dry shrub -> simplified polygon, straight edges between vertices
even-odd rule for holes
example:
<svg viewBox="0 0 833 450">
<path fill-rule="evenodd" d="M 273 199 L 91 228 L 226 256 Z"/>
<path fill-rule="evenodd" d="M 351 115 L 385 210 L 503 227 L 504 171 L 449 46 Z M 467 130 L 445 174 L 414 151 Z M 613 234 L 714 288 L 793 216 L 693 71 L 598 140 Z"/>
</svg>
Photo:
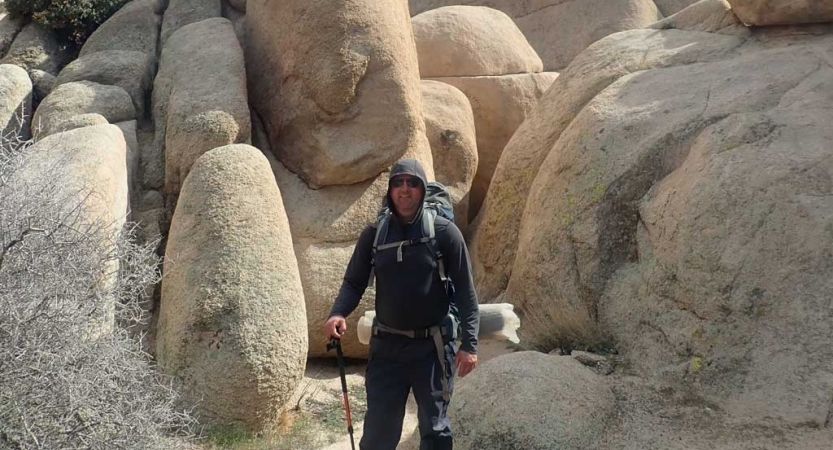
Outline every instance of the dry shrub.
<svg viewBox="0 0 833 450">
<path fill-rule="evenodd" d="M 130 0 L 4 0 L 3 2 L 7 10 L 14 14 L 29 18 L 43 25 L 53 29 L 74 44 L 80 47 L 92 33 L 96 29 Z"/>
<path fill-rule="evenodd" d="M 141 318 L 138 295 L 160 278 L 153 244 L 136 245 L 132 227 L 114 236 L 108 224 L 88 223 L 83 204 L 78 203 L 78 192 L 61 185 L 54 173 L 58 164 L 33 176 L 27 169 L 31 146 L 3 140 L 0 144 L 0 448 L 37 449 L 172 449 L 189 447 L 195 421 L 179 404 L 172 380 L 156 371 L 149 356 L 141 350 L 138 340 L 124 329 Z"/>
<path fill-rule="evenodd" d="M 614 351 L 610 338 L 594 320 L 584 311 L 577 310 L 564 305 L 559 302 L 552 303 L 534 308 L 527 308 L 520 312 L 522 326 L 519 331 L 521 346 L 525 349 L 548 353 L 554 350 L 560 350 L 562 354 L 569 354 L 573 350 L 581 350 L 599 353 L 610 353 Z"/>
</svg>

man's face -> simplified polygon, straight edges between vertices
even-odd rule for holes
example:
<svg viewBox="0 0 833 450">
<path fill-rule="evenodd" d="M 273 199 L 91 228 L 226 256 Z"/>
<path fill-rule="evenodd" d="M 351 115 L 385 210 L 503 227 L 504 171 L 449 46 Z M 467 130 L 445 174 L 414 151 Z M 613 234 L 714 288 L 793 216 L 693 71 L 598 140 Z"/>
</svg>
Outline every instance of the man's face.
<svg viewBox="0 0 833 450">
<path fill-rule="evenodd" d="M 422 182 L 419 178 L 409 175 L 398 175 L 391 180 L 390 185 L 390 196 L 396 211 L 404 220 L 409 221 L 414 218 L 419 208 L 423 192 Z"/>
</svg>

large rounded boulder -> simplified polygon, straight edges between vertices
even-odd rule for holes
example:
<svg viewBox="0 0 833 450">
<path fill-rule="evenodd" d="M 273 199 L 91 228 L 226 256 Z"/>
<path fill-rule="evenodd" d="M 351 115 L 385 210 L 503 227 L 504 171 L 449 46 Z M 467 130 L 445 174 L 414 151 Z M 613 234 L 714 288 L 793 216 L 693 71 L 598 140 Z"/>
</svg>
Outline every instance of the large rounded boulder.
<svg viewBox="0 0 833 450">
<path fill-rule="evenodd" d="M 176 31 L 185 26 L 206 20 L 221 17 L 221 0 L 164 0 L 167 4 L 163 17 L 160 32 L 159 39 L 162 46 L 166 46 L 168 38 L 172 36 Z"/>
<path fill-rule="evenodd" d="M 475 123 L 468 98 L 453 86 L 435 81 L 423 80 L 421 84 L 427 135 L 431 146 L 436 180 L 442 183 L 448 188 L 454 207 L 455 223 L 463 231 L 468 223 L 469 194 L 478 166 L 478 155 L 475 134 Z"/>
<path fill-rule="evenodd" d="M 75 116 L 94 113 L 102 116 L 111 123 L 133 120 L 136 116 L 136 110 L 128 93 L 120 87 L 100 84 L 88 81 L 78 81 L 65 83 L 55 88 L 40 104 L 32 119 L 32 130 L 36 141 L 44 137 L 64 130 L 63 124 Z"/>
<path fill-rule="evenodd" d="M 132 0 L 121 8 L 94 31 L 85 42 L 80 52 L 79 57 L 102 51 L 135 51 L 142 52 L 155 59 L 157 48 L 161 18 L 156 12 L 158 0 Z"/>
<path fill-rule="evenodd" d="M 0 68 L 0 135 L 7 137 L 15 136 L 21 139 L 28 139 L 30 134 L 29 121 L 32 111 L 32 97 L 33 89 L 31 81 L 25 70 L 17 66 L 9 64 L 2 64 Z"/>
<path fill-rule="evenodd" d="M 471 6 L 448 6 L 423 13 L 413 17 L 413 30 L 419 58 L 420 77 L 431 77 L 493 75 L 540 72 L 544 68 L 541 60 L 509 16 L 502 12 L 491 8 Z"/>
<path fill-rule="evenodd" d="M 539 135 L 527 135 L 520 129 L 510 144 L 514 153 L 523 140 L 546 150 L 526 196 L 515 260 L 511 266 L 504 298 L 528 314 L 567 310 L 586 323 L 597 323 L 612 334 L 635 370 L 645 377 L 693 386 L 704 398 L 741 420 L 775 419 L 787 424 L 814 423 L 822 427 L 829 418 L 833 361 L 830 299 L 833 213 L 828 121 L 833 111 L 833 72 L 819 48 L 831 48 L 833 34 L 742 39 L 708 33 L 667 30 L 625 32 L 602 40 L 584 52 L 603 68 L 577 81 L 572 71 L 581 68 L 577 59 L 550 91 L 560 97 L 542 101 L 540 111 L 558 104 L 560 113 L 524 123 L 544 125 Z M 576 114 L 565 115 L 579 95 L 587 100 Z M 722 50 L 703 52 L 721 41 Z M 645 45 L 653 41 L 662 45 L 646 51 Z M 630 61 L 629 53 L 639 50 L 637 58 Z M 498 231 L 506 241 L 506 226 Z"/>
<path fill-rule="evenodd" d="M 90 227 L 95 230 L 95 235 L 105 239 L 104 246 L 110 248 L 124 229 L 129 210 L 128 197 L 128 177 L 126 161 L 126 143 L 120 128 L 106 124 L 76 129 L 52 135 L 34 144 L 31 150 L 31 159 L 19 180 L 24 180 L 19 189 L 29 189 L 28 182 L 49 175 L 51 185 L 59 188 L 54 192 L 56 202 L 61 205 L 61 209 L 54 211 L 56 220 L 61 220 L 67 226 L 82 230 Z M 89 300 L 97 302 L 95 317 L 91 317 L 90 337 L 104 336 L 115 328 L 115 311 L 117 299 L 107 293 L 112 292 L 107 286 L 117 281 L 119 261 L 111 258 L 106 264 L 106 273 L 102 273 L 100 289 L 103 294 Z"/>
<path fill-rule="evenodd" d="M 268 163 L 259 150 L 245 145 L 231 145 L 212 150 L 200 157 L 185 181 L 172 222 L 168 240 L 158 328 L 157 358 L 164 371 L 181 378 L 187 399 L 199 402 L 197 406 L 204 418 L 219 424 L 237 424 L 256 430 L 275 423 L 282 408 L 303 376 L 307 351 L 307 332 L 303 291 L 282 198 Z"/>
<path fill-rule="evenodd" d="M 89 81 L 105 85 L 122 87 L 130 96 L 136 109 L 136 117 L 141 118 L 146 115 L 145 100 L 152 87 L 153 81 L 153 58 L 144 52 L 115 50 L 90 53 L 75 60 L 64 67 L 55 81 L 54 87 L 70 82 L 81 81 Z"/>
<path fill-rule="evenodd" d="M 463 92 L 471 103 L 474 116 L 477 145 L 478 160 L 477 171 L 471 186 L 468 215 L 470 219 L 475 217 L 480 209 L 492 180 L 492 176 L 505 147 L 514 133 L 536 106 L 539 99 L 559 75 L 553 71 L 539 73 L 517 74 L 499 76 L 443 77 L 433 79 L 454 86 Z"/>
<path fill-rule="evenodd" d="M 473 224 L 470 247 L 476 284 L 481 301 L 491 302 L 505 290 L 514 265 L 522 218 L 517 208 L 526 206 L 530 188 L 538 173 L 539 169 L 564 130 L 568 128 L 575 117 L 594 96 L 623 75 L 641 70 L 687 64 L 724 57 L 745 42 L 743 38 L 705 33 L 690 33 L 673 30 L 658 32 L 654 30 L 634 30 L 610 36 L 594 44 L 579 56 L 570 67 L 558 77 L 508 142 L 496 167 L 481 210 Z"/>
<path fill-rule="evenodd" d="M 248 104 L 243 53 L 230 22 L 223 18 L 212 18 L 181 27 L 168 38 L 160 59 L 160 68 L 153 87 L 153 115 L 155 123 L 154 165 L 164 161 L 165 189 L 170 196 L 175 196 L 195 161 L 204 153 L 214 148 L 231 144 L 251 142 L 251 120 Z"/>
<path fill-rule="evenodd" d="M 253 106 L 262 117 L 272 150 L 280 161 L 314 188 L 360 183 L 377 176 L 406 153 L 430 151 L 424 133 L 417 61 L 407 8 L 404 1 L 382 2 L 367 0 L 332 1 L 328 0 L 292 0 L 286 1 L 252 0 L 247 2 L 247 71 Z"/>
<path fill-rule="evenodd" d="M 540 450 L 560 449 L 569 450 L 581 450 L 592 448 L 605 430 L 613 411 L 614 396 L 604 379 L 570 356 L 553 356 L 535 352 L 519 352 L 498 357 L 483 364 L 467 377 L 456 381 L 454 396 L 449 412 L 455 439 L 455 448 L 466 450 L 515 450 L 519 449 Z"/>
<path fill-rule="evenodd" d="M 42 70 L 56 76 L 61 68 L 72 59 L 72 50 L 62 43 L 54 31 L 35 22 L 31 22 L 24 27 L 15 37 L 4 57 L 0 60 L 0 64 L 14 64 L 22 67 L 29 72 L 36 70 Z"/>
<path fill-rule="evenodd" d="M 126 159 L 126 142 L 120 129 L 114 125 L 103 124 L 80 128 L 56 134 L 36 143 L 32 153 L 39 162 L 30 167 L 39 167 L 45 171 L 57 169 L 55 183 L 63 187 L 62 194 L 66 194 L 66 204 L 84 203 L 84 216 L 81 223 L 91 224 L 96 223 L 103 224 L 111 237 L 121 232 L 128 212 L 128 179 Z"/>
<path fill-rule="evenodd" d="M 540 57 L 545 71 L 559 71 L 566 67 L 580 52 L 596 41 L 606 36 L 623 30 L 638 29 L 650 25 L 663 17 L 653 0 L 583 0 L 579 1 L 549 0 L 524 1 L 512 0 L 410 0 L 411 13 L 415 14 L 441 7 L 451 5 L 485 6 L 499 10 L 507 14 L 515 23 Z M 665 0 L 661 3 L 676 1 L 683 2 L 687 0 Z"/>
</svg>

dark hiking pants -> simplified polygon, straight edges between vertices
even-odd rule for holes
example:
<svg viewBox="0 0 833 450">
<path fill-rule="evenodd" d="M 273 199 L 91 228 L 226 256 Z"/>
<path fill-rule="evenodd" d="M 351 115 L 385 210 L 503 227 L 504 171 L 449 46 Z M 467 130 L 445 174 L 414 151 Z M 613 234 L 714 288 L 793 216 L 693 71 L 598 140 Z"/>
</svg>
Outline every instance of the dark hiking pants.
<svg viewBox="0 0 833 450">
<path fill-rule="evenodd" d="M 448 402 L 443 400 L 441 378 L 442 367 L 439 362 L 435 345 L 432 339 L 413 339 L 396 335 L 381 334 L 372 337 L 366 375 L 367 409 L 364 425 L 364 433 L 360 443 L 360 450 L 394 450 L 400 439 L 408 394 L 412 388 L 418 407 L 420 441 L 420 450 L 452 450 L 452 434 L 447 414 Z M 457 343 L 445 343 L 445 359 L 450 392 L 453 392 L 453 374 Z"/>
</svg>

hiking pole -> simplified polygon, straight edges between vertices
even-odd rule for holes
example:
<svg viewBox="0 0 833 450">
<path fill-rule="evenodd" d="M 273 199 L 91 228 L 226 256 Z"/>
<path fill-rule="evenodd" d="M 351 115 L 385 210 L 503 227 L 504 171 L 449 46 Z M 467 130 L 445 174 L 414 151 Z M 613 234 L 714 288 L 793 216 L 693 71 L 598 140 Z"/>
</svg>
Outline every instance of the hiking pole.
<svg viewBox="0 0 833 450">
<path fill-rule="evenodd" d="M 327 351 L 334 349 L 336 349 L 342 388 L 343 398 L 347 424 L 347 428 L 351 443 L 351 449 L 355 450 L 355 447 L 353 435 L 353 430 L 349 403 L 347 393 L 347 388 L 345 371 L 344 358 L 340 340 L 334 337 L 327 346 Z"/>
</svg>

